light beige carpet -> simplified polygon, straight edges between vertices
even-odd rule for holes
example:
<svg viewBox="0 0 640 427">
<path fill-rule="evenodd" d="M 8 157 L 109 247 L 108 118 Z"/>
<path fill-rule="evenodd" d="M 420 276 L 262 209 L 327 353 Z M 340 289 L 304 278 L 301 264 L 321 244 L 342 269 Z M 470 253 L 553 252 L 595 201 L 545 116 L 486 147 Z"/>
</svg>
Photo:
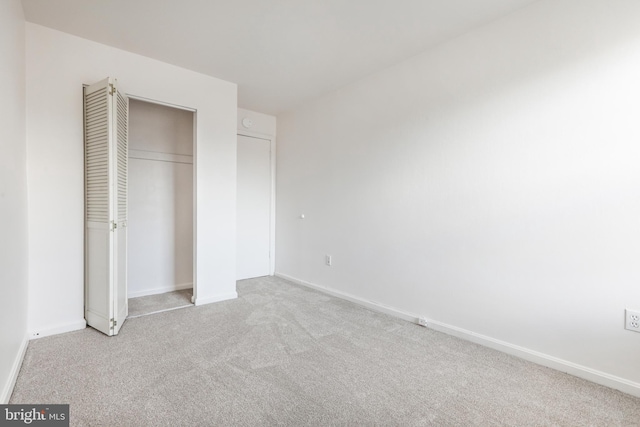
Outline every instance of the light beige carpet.
<svg viewBox="0 0 640 427">
<path fill-rule="evenodd" d="M 127 320 L 118 336 L 109 338 L 91 329 L 31 341 L 10 403 L 70 403 L 72 426 L 330 426 L 632 426 L 640 424 L 640 399 L 523 360 L 372 311 L 273 277 L 238 282 L 239 299 Z"/>
</svg>

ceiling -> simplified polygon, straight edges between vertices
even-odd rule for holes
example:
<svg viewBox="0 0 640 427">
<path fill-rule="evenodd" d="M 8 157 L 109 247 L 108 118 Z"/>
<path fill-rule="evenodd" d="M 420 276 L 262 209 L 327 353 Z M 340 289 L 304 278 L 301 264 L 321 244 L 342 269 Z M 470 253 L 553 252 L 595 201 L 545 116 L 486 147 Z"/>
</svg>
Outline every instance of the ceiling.
<svg viewBox="0 0 640 427">
<path fill-rule="evenodd" d="M 238 83 L 238 103 L 240 107 L 269 114 L 276 114 L 413 56 L 429 48 L 525 6 L 536 0 L 102 0 L 22 0 L 26 20 L 42 25 L 229 81 Z"/>
</svg>

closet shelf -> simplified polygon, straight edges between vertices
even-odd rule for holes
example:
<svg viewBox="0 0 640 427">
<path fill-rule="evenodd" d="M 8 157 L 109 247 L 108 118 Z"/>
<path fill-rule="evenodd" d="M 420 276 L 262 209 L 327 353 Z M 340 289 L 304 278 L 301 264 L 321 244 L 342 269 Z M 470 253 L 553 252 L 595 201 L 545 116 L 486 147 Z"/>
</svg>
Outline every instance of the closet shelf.
<svg viewBox="0 0 640 427">
<path fill-rule="evenodd" d="M 140 150 L 129 149 L 129 153 L 128 155 L 130 159 L 137 159 L 155 161 L 159 161 L 176 163 L 193 164 L 193 156 L 189 155 L 185 155 L 165 153 L 159 152 Z"/>
</svg>

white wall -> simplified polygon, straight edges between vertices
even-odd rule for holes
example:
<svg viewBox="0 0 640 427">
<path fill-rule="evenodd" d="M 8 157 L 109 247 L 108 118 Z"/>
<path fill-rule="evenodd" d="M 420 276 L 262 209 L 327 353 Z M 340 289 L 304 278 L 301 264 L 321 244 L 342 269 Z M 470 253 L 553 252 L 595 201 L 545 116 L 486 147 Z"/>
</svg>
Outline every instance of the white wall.
<svg viewBox="0 0 640 427">
<path fill-rule="evenodd" d="M 480 333 L 480 341 L 556 363 L 561 368 L 640 395 L 640 335 L 623 329 L 625 307 L 640 308 L 640 78 L 640 2 L 633 0 L 542 0 L 525 9 L 278 117 L 277 273 L 438 322 L 434 326 L 469 337 Z M 333 255 L 333 267 L 324 266 L 324 254 Z"/>
<path fill-rule="evenodd" d="M 193 284 L 193 142 L 194 112 L 131 99 L 130 102 L 129 121 L 128 238 L 127 250 L 128 268 L 128 298 L 192 288 Z"/>
<path fill-rule="evenodd" d="M 29 329 L 32 334 L 45 335 L 83 327 L 83 189 L 82 84 L 95 82 L 107 76 L 118 78 L 121 89 L 131 95 L 197 109 L 197 213 L 197 288 L 196 303 L 201 304 L 235 297 L 235 195 L 237 86 L 230 83 L 33 24 L 26 23 L 27 74 L 27 127 L 29 206 Z"/>
<path fill-rule="evenodd" d="M 3 98 L 0 104 L 0 222 L 2 229 L 0 240 L 0 326 L 0 398 L 0 403 L 8 402 L 27 342 L 27 209 L 25 111 L 25 24 L 20 0 L 0 1 L 0 79 L 3 83 Z"/>
<path fill-rule="evenodd" d="M 238 133 L 251 134 L 258 134 L 270 137 L 275 137 L 276 133 L 276 117 L 274 116 L 240 108 L 237 108 L 237 127 Z M 250 121 L 248 127 L 243 124 L 243 119 L 248 118 Z"/>
</svg>

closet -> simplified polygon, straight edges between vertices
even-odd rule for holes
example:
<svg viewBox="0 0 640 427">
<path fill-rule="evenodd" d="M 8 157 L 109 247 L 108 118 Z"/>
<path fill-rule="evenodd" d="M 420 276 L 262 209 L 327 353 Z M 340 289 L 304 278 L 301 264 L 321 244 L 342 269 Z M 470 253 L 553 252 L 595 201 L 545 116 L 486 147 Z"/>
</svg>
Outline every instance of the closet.
<svg viewBox="0 0 640 427">
<path fill-rule="evenodd" d="M 128 196 L 128 231 L 127 264 L 128 298 L 132 298 L 193 288 L 194 254 L 194 132 L 195 112 L 130 98 L 129 106 Z"/>
<path fill-rule="evenodd" d="M 88 325 L 110 336 L 117 335 L 127 317 L 132 317 L 132 307 L 143 305 L 143 314 L 191 305 L 194 292 L 194 242 L 195 228 L 194 213 L 195 199 L 194 171 L 195 111 L 132 98 L 121 91 L 115 78 L 110 77 L 83 88 L 85 168 L 85 318 Z"/>
</svg>

